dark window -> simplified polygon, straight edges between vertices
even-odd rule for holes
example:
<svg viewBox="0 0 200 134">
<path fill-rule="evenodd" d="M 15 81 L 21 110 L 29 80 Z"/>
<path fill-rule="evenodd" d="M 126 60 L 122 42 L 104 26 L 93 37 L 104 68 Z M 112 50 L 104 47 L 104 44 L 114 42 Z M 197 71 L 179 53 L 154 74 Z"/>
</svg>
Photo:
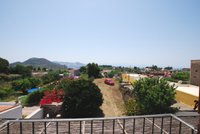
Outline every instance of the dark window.
<svg viewBox="0 0 200 134">
<path fill-rule="evenodd" d="M 198 70 L 194 71 L 197 72 L 198 72 Z"/>
</svg>

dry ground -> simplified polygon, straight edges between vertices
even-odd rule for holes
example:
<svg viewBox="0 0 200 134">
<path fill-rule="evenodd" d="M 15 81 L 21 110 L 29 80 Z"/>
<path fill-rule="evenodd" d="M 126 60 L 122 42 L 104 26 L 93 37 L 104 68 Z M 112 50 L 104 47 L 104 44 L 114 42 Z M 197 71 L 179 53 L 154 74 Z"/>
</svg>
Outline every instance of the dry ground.
<svg viewBox="0 0 200 134">
<path fill-rule="evenodd" d="M 119 89 L 119 86 L 118 81 L 114 81 L 116 79 L 112 78 L 111 79 L 115 82 L 115 83 L 114 87 L 113 85 L 108 85 L 104 83 L 105 78 L 100 78 L 102 79 L 95 79 L 94 82 L 100 89 L 102 94 L 103 94 L 103 98 L 104 100 L 102 106 L 99 108 L 103 111 L 104 117 L 113 117 L 126 116 L 124 115 L 123 114 L 123 105 L 124 103 L 121 92 L 117 89 Z"/>
</svg>

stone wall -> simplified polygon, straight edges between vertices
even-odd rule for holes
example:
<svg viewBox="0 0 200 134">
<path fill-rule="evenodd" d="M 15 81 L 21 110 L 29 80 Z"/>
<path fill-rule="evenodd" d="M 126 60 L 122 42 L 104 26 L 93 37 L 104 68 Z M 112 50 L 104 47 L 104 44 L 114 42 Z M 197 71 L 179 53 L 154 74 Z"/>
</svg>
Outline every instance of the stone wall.
<svg viewBox="0 0 200 134">
<path fill-rule="evenodd" d="M 41 108 L 43 108 L 43 117 L 45 118 L 48 113 L 50 118 L 55 118 L 57 114 L 62 114 L 62 103 L 57 103 L 59 104 L 52 103 L 54 104 L 47 104 L 41 105 Z"/>
<path fill-rule="evenodd" d="M 190 84 L 199 86 L 199 82 L 200 68 L 200 60 L 191 60 L 191 64 L 190 79 Z"/>
</svg>

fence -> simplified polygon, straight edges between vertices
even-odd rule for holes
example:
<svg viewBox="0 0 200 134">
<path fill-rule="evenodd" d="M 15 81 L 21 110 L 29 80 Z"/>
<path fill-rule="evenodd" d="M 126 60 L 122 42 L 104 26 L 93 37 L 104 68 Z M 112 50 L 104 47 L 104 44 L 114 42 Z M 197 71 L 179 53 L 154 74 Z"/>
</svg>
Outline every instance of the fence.
<svg viewBox="0 0 200 134">
<path fill-rule="evenodd" d="M 120 134 L 137 133 L 153 133 L 151 134 L 161 133 L 170 134 L 185 133 L 189 134 L 190 133 L 197 133 L 197 129 L 187 123 L 179 118 L 171 114 L 162 114 L 160 115 L 156 115 L 134 116 L 121 117 L 107 118 L 86 118 L 80 119 L 82 118 L 76 119 L 57 119 L 23 120 L 9 120 L 0 125 L 0 133 L 5 134 L 14 133 L 18 134 L 27 133 L 41 133 L 39 134 L 46 133 L 44 134 L 55 133 L 57 134 L 62 133 L 69 133 L 67 134 L 73 133 L 71 134 L 78 133 L 83 134 L 88 133 L 86 134 L 93 133 L 110 133 L 117 134 L 122 133 Z"/>
</svg>

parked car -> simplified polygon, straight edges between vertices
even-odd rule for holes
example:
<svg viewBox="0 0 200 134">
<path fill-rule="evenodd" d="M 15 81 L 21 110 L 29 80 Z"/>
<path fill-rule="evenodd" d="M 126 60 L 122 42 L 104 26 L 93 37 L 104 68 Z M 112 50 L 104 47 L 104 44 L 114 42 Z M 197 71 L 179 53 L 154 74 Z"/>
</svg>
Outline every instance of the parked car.
<svg viewBox="0 0 200 134">
<path fill-rule="evenodd" d="M 113 81 L 110 79 L 105 79 L 104 82 L 106 84 L 114 85 L 114 81 Z"/>
</svg>

